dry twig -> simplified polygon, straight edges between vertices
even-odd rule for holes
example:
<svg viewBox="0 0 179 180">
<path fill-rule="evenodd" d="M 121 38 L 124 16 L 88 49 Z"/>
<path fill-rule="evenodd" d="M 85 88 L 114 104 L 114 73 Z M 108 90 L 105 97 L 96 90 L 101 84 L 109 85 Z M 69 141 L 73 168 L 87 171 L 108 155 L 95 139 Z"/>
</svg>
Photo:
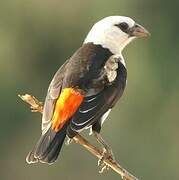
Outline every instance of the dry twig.
<svg viewBox="0 0 179 180">
<path fill-rule="evenodd" d="M 108 158 L 109 159 L 104 159 L 104 163 L 120 175 L 122 179 L 127 180 L 139 180 L 131 174 L 116 162 L 115 160 Z M 99 159 L 101 159 L 103 156 L 103 152 L 98 149 L 90 143 L 84 138 L 80 135 L 78 133 L 73 139 L 75 142 L 80 144 L 85 148 L 91 153 Z M 43 104 L 37 100 L 34 96 L 27 94 L 23 95 L 18 95 L 23 101 L 31 105 L 31 111 L 34 112 L 38 112 L 43 113 Z"/>
</svg>

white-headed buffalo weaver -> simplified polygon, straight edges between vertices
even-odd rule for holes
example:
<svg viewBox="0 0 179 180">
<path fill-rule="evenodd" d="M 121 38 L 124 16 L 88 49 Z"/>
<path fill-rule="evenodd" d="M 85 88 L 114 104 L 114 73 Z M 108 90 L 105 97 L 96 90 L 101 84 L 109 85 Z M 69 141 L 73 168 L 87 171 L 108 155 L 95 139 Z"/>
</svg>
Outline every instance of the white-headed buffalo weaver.
<svg viewBox="0 0 179 180">
<path fill-rule="evenodd" d="M 111 16 L 103 19 L 96 23 L 89 32 L 83 44 L 61 67 L 56 73 L 49 86 L 44 106 L 42 121 L 42 135 L 32 151 L 27 155 L 26 162 L 31 163 L 42 162 L 51 164 L 56 160 L 58 156 L 66 136 L 73 138 L 78 133 L 85 129 L 90 128 L 99 142 L 103 145 L 106 150 L 106 153 L 111 154 L 111 150 L 100 135 L 101 126 L 111 110 L 119 99 L 123 93 L 126 83 L 127 72 L 124 59 L 121 53 L 125 46 L 135 38 L 148 36 L 149 32 L 143 27 L 130 18 L 122 16 Z"/>
</svg>

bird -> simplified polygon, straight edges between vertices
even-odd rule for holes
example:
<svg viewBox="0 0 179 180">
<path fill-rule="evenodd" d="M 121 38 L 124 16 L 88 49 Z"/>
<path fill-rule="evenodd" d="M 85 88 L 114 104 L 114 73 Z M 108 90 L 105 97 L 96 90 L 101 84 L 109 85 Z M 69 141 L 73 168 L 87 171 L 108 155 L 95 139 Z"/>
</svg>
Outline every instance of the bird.
<svg viewBox="0 0 179 180">
<path fill-rule="evenodd" d="M 67 137 L 71 139 L 86 129 L 90 129 L 96 139 L 104 149 L 106 156 L 111 156 L 113 155 L 111 147 L 106 142 L 100 133 L 103 124 L 111 111 L 123 94 L 126 85 L 127 77 L 127 68 L 122 53 L 123 49 L 133 40 L 140 37 L 146 37 L 151 34 L 142 26 L 134 21 L 132 18 L 124 16 L 109 16 L 100 20 L 93 25 L 80 48 L 61 66 L 54 76 L 49 86 L 44 105 L 41 129 L 42 133 L 40 138 L 32 150 L 28 154 L 25 161 L 30 164 L 40 162 L 50 164 L 54 163 L 58 157 L 65 139 Z"/>
</svg>

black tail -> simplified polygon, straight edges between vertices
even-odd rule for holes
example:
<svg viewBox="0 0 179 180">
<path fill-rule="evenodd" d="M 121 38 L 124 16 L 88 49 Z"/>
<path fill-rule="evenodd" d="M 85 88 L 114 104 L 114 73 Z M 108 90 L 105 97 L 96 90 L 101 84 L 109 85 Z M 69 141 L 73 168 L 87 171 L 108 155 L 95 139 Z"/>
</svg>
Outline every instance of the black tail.
<svg viewBox="0 0 179 180">
<path fill-rule="evenodd" d="M 45 134 L 41 136 L 41 137 L 32 151 L 30 152 L 29 153 L 26 158 L 27 163 L 30 163 L 28 164 L 39 162 L 51 164 L 52 163 L 56 160 L 59 154 L 63 144 L 64 140 L 66 136 L 66 131 L 67 127 L 65 126 L 58 132 L 53 131 L 50 127 L 49 129 Z"/>
</svg>

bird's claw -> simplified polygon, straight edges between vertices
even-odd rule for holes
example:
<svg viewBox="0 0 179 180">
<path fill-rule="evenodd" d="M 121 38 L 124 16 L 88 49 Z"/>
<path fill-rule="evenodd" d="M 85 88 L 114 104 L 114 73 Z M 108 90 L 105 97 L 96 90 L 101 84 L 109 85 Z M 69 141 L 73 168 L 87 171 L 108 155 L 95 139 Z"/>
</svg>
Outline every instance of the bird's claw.
<svg viewBox="0 0 179 180">
<path fill-rule="evenodd" d="M 98 161 L 98 167 L 100 167 L 100 169 L 99 173 L 103 173 L 105 170 L 109 170 L 110 168 L 105 162 L 106 159 L 111 159 L 109 160 L 115 161 L 115 160 L 112 150 L 106 150 L 105 148 L 103 149 L 102 158 L 101 157 Z"/>
<path fill-rule="evenodd" d="M 70 138 L 67 136 L 68 139 L 66 140 L 65 145 L 67 145 L 67 146 L 74 142 L 75 141 L 71 138 Z"/>
</svg>

